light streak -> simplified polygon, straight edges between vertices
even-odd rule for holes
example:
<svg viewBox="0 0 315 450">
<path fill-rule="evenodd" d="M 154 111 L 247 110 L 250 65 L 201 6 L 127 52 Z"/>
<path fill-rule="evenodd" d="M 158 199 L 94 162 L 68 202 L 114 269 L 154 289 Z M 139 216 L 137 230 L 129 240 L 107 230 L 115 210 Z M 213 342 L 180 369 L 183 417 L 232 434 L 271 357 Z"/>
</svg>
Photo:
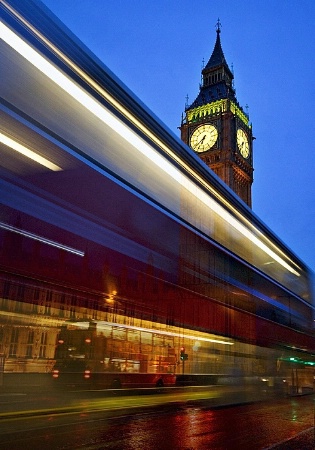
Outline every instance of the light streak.
<svg viewBox="0 0 315 450">
<path fill-rule="evenodd" d="M 28 148 L 11 138 L 7 136 L 0 132 L 0 142 L 14 150 L 18 152 L 40 164 L 51 170 L 56 171 L 60 171 L 63 169 L 51 162 L 45 158 L 39 155 L 32 150 Z"/>
<path fill-rule="evenodd" d="M 0 24 L 0 37 L 17 52 L 61 88 L 118 134 L 182 186 L 204 203 L 210 209 L 217 214 L 226 222 L 268 255 L 290 272 L 297 276 L 301 276 L 297 271 L 272 249 L 258 238 L 256 234 L 263 234 L 257 230 L 247 221 L 247 225 L 254 229 L 254 232 L 250 230 L 217 202 L 166 159 L 162 156 L 125 124 L 65 75 L 57 68 L 18 36 L 9 28 L 4 24 Z M 200 180 L 209 191 L 209 187 L 197 174 L 193 173 L 194 177 L 200 182 Z M 124 112 L 125 116 L 131 116 L 129 112 L 119 105 L 119 110 Z M 159 140 L 160 147 L 166 150 L 169 155 L 171 151 Z M 270 244 L 283 254 L 283 252 L 270 242 Z M 145 127 L 139 122 L 141 131 Z M 157 139 L 151 132 L 150 134 L 154 139 L 155 142 Z M 134 117 L 132 122 L 136 123 Z M 95 87 L 96 83 L 91 84 Z M 71 61 L 71 66 L 74 66 Z"/>
<path fill-rule="evenodd" d="M 16 233 L 29 238 L 43 243 L 60 249 L 77 255 L 82 257 L 84 256 L 84 252 L 74 248 L 65 245 L 38 235 L 19 228 L 10 225 L 2 222 L 0 222 L 0 228 Z"/>
<path fill-rule="evenodd" d="M 178 337 L 182 339 L 190 339 L 199 341 L 208 342 L 225 345 L 234 345 L 234 343 L 229 341 L 212 338 L 207 338 L 207 337 L 191 335 L 177 332 L 165 331 L 142 327 L 123 324 L 116 323 L 114 322 L 96 321 L 98 328 L 115 327 L 125 329 L 129 329 L 138 331 L 147 332 L 153 334 L 168 336 L 174 337 Z M 87 328 L 90 324 L 87 322 L 82 323 L 71 322 L 71 324 L 80 328 Z"/>
</svg>

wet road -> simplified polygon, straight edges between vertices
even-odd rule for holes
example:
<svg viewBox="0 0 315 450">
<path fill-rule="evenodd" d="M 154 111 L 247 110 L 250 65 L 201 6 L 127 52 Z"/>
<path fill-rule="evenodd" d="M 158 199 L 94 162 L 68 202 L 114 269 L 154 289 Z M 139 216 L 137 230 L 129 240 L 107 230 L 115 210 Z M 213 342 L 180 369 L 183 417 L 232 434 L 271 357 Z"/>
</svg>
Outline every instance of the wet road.
<svg viewBox="0 0 315 450">
<path fill-rule="evenodd" d="M 214 404 L 213 399 L 201 398 L 199 390 L 196 396 L 190 394 L 191 401 L 180 401 L 180 394 L 168 402 L 160 395 L 150 395 L 139 397 L 138 409 L 131 409 L 131 405 L 135 405 L 133 397 L 121 397 L 104 400 L 96 397 L 88 405 L 86 397 L 78 401 L 77 409 L 67 409 L 43 413 L 36 415 L 35 411 L 25 417 L 1 415 L 0 426 L 0 449 L 61 449 L 65 450 L 80 449 L 155 450 L 239 450 L 254 450 L 265 449 L 298 435 L 306 430 L 310 433 L 309 448 L 302 442 L 303 447 L 293 447 L 287 442 L 275 448 L 280 449 L 313 450 L 314 427 L 314 396 L 275 399 L 236 406 L 220 406 L 219 399 Z M 64 395 L 64 403 L 68 405 L 70 396 Z M 148 408 L 144 404 L 153 406 Z M 162 394 L 166 396 L 173 394 Z"/>
</svg>

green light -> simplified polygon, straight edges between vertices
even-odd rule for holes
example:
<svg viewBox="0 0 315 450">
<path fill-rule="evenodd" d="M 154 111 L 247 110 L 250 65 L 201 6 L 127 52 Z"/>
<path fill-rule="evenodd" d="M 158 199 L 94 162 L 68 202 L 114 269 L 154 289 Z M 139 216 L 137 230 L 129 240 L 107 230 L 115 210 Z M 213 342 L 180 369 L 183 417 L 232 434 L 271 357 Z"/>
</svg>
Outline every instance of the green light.
<svg viewBox="0 0 315 450">
<path fill-rule="evenodd" d="M 315 362 L 313 361 L 306 361 L 299 358 L 294 357 L 291 357 L 287 358 L 281 358 L 282 361 L 287 361 L 300 364 L 312 366 L 315 366 Z"/>
<path fill-rule="evenodd" d="M 242 110 L 234 103 L 227 99 L 221 99 L 223 100 L 218 100 L 207 104 L 196 107 L 186 111 L 186 117 L 188 123 L 195 122 L 208 116 L 215 115 L 222 112 L 231 111 L 235 115 L 239 117 L 244 123 L 246 125 L 250 127 L 248 118 Z"/>
</svg>

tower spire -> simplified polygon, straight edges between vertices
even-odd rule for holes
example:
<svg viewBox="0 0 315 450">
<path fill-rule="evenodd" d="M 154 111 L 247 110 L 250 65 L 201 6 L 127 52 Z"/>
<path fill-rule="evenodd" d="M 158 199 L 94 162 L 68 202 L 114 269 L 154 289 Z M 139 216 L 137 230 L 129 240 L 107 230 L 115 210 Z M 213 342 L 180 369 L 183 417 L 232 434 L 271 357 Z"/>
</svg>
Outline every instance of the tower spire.
<svg viewBox="0 0 315 450">
<path fill-rule="evenodd" d="M 228 70 L 230 70 L 226 61 L 222 48 L 221 43 L 220 36 L 222 25 L 219 19 L 218 20 L 216 24 L 216 28 L 217 36 L 214 48 L 211 56 L 209 60 L 204 69 L 211 69 L 217 66 L 221 65 L 225 65 Z"/>
<path fill-rule="evenodd" d="M 216 25 L 216 30 L 218 34 L 221 32 L 222 25 L 219 18 L 218 19 Z"/>
<path fill-rule="evenodd" d="M 200 157 L 208 167 L 214 171 L 247 205 L 251 207 L 251 187 L 253 180 L 252 139 L 252 128 L 249 122 L 248 111 L 244 112 L 237 100 L 233 82 L 234 78 L 233 70 L 228 67 L 221 45 L 221 23 L 219 18 L 216 24 L 216 40 L 210 59 L 201 71 L 202 79 L 198 94 L 194 101 L 189 105 L 187 100 L 185 108 L 185 116 L 181 123 L 181 137 Z"/>
</svg>

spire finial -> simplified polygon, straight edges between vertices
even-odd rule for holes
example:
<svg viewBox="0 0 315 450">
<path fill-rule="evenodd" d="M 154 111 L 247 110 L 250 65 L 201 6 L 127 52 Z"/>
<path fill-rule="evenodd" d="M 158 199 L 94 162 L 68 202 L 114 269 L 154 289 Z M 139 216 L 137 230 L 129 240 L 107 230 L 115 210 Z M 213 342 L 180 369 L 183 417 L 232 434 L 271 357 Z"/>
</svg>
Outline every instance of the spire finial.
<svg viewBox="0 0 315 450">
<path fill-rule="evenodd" d="M 216 24 L 216 30 L 218 34 L 219 32 L 220 34 L 222 25 L 221 23 L 219 17 Z"/>
</svg>

